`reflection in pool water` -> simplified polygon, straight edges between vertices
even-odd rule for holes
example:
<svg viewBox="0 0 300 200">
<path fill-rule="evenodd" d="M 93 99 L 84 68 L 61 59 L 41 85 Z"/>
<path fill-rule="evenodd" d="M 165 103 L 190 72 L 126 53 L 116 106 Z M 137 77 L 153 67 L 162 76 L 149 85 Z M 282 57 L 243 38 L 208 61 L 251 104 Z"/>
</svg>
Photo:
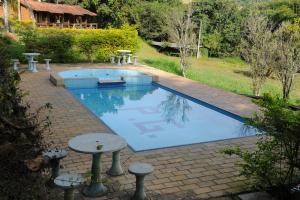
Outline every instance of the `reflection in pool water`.
<svg viewBox="0 0 300 200">
<path fill-rule="evenodd" d="M 187 99 L 184 98 L 175 94 L 169 94 L 168 96 L 167 94 L 166 100 L 162 101 L 160 105 L 160 107 L 162 114 L 163 118 L 168 122 L 174 121 L 178 120 L 184 123 L 184 122 L 188 121 L 188 112 L 192 109 L 187 100 Z"/>
<path fill-rule="evenodd" d="M 125 138 L 134 151 L 138 151 L 168 147 L 233 138 L 251 135 L 257 133 L 253 128 L 245 129 L 243 119 L 239 117 L 207 104 L 185 96 L 156 84 L 150 84 L 148 85 L 97 88 L 83 89 L 69 89 L 70 92 L 84 105 L 112 129 L 117 134 Z"/>
</svg>

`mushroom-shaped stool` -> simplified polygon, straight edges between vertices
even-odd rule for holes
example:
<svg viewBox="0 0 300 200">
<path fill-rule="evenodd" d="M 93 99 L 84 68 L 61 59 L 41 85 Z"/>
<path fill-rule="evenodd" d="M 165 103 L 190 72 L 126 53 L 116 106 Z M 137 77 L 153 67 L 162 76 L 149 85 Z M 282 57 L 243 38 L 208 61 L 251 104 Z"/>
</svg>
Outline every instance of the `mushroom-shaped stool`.
<svg viewBox="0 0 300 200">
<path fill-rule="evenodd" d="M 74 189 L 78 188 L 83 185 L 84 181 L 84 179 L 81 175 L 77 174 L 73 174 L 69 173 L 71 174 L 63 174 L 59 176 L 54 179 L 54 184 L 58 187 L 64 189 L 64 200 L 73 200 L 74 198 Z"/>
<path fill-rule="evenodd" d="M 52 172 L 50 180 L 48 182 L 50 186 L 53 185 L 53 182 L 56 177 L 59 176 L 60 162 L 60 160 L 67 156 L 68 152 L 64 149 L 60 149 L 54 148 L 56 149 L 50 149 L 44 152 L 43 151 L 43 156 L 48 158 L 50 163 L 51 169 L 52 167 Z"/>
<path fill-rule="evenodd" d="M 135 175 L 136 177 L 136 190 L 133 197 L 132 196 L 132 200 L 142 200 L 146 199 L 146 194 L 144 190 L 144 180 L 145 176 L 153 172 L 154 170 L 153 166 L 151 164 L 145 163 L 134 163 L 130 165 L 128 169 L 128 172 Z"/>
</svg>

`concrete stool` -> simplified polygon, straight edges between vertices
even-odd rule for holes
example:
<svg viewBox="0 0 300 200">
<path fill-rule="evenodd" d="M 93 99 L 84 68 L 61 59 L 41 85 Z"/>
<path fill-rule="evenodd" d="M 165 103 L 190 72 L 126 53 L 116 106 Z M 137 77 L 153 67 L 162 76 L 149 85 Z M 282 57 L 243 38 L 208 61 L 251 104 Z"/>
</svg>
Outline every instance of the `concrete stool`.
<svg viewBox="0 0 300 200">
<path fill-rule="evenodd" d="M 45 70 L 49 71 L 50 70 L 51 70 L 50 66 L 49 62 L 50 64 L 51 59 L 44 59 L 45 63 Z"/>
<path fill-rule="evenodd" d="M 50 165 L 52 169 L 52 171 L 50 179 L 48 182 L 49 185 L 52 186 L 53 186 L 54 179 L 58 176 L 59 176 L 60 162 L 60 160 L 67 156 L 68 152 L 64 149 L 50 149 L 44 152 L 43 151 L 43 156 L 48 158 L 50 162 Z"/>
<path fill-rule="evenodd" d="M 136 190 L 133 197 L 132 196 L 132 200 L 142 200 L 146 199 L 146 194 L 144 190 L 144 180 L 145 176 L 153 172 L 154 168 L 153 167 L 151 164 L 143 163 L 134 163 L 129 166 L 128 172 L 135 175 L 136 177 Z"/>
<path fill-rule="evenodd" d="M 18 69 L 18 65 L 20 64 L 19 59 L 14 59 L 10 60 L 13 62 L 13 68 L 16 72 Z"/>
<path fill-rule="evenodd" d="M 64 200 L 73 200 L 74 198 L 74 189 L 78 188 L 83 185 L 84 181 L 84 179 L 81 175 L 77 174 L 62 174 L 54 179 L 54 182 L 57 187 L 64 189 Z"/>
<path fill-rule="evenodd" d="M 115 57 L 116 57 L 113 53 L 111 56 L 111 64 L 115 64 Z"/>
<path fill-rule="evenodd" d="M 137 60 L 138 56 L 133 56 L 134 61 L 133 64 L 136 65 L 137 64 Z"/>
<path fill-rule="evenodd" d="M 38 61 L 30 61 L 32 68 L 32 72 L 36 73 L 37 71 L 38 73 L 37 66 Z"/>
<path fill-rule="evenodd" d="M 116 56 L 118 60 L 117 63 L 118 66 L 121 66 L 121 56 Z"/>
<path fill-rule="evenodd" d="M 124 55 L 121 57 L 123 57 L 122 62 L 123 65 L 126 65 L 127 63 L 126 58 L 126 54 L 122 54 Z"/>
<path fill-rule="evenodd" d="M 131 58 L 132 54 L 128 54 L 128 57 L 127 64 L 132 64 Z"/>
</svg>

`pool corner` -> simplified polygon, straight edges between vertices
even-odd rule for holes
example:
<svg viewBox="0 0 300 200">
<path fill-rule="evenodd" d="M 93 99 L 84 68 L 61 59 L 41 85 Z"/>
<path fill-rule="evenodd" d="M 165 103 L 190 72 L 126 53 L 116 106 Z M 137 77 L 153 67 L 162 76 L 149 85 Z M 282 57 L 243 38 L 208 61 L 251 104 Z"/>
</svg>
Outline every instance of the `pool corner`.
<svg viewBox="0 0 300 200">
<path fill-rule="evenodd" d="M 64 85 L 64 79 L 60 77 L 57 73 L 51 73 L 49 79 L 52 84 L 58 87 L 63 87 Z"/>
</svg>

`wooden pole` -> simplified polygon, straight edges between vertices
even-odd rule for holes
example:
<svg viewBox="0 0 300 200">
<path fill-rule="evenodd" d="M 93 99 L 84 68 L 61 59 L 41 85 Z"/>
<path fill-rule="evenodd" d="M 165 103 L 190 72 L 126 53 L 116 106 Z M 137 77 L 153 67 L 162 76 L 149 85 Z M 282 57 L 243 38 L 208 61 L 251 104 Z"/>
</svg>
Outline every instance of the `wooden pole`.
<svg viewBox="0 0 300 200">
<path fill-rule="evenodd" d="M 199 29 L 198 39 L 197 52 L 197 58 L 198 60 L 201 56 L 200 48 L 201 46 L 201 41 L 202 27 L 202 20 L 200 20 Z"/>
</svg>

